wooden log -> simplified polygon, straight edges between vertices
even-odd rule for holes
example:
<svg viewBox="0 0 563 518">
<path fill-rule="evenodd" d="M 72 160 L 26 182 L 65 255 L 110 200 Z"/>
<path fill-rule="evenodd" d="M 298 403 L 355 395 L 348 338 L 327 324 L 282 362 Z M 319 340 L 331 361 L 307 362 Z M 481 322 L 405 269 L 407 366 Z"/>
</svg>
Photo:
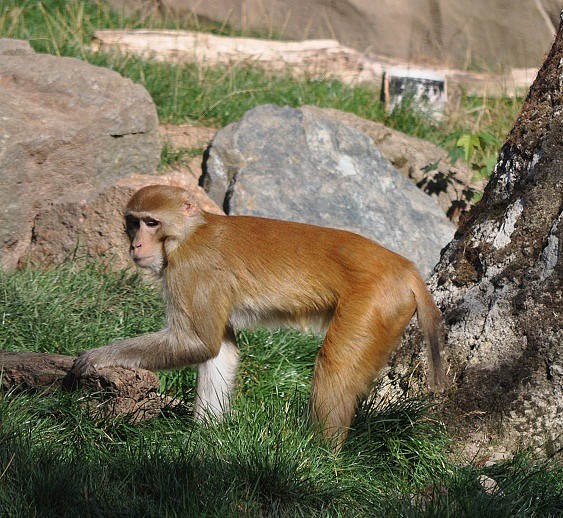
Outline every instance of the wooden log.
<svg viewBox="0 0 563 518">
<path fill-rule="evenodd" d="M 107 417 L 126 416 L 130 421 L 135 422 L 158 415 L 162 409 L 176 406 L 178 402 L 159 393 L 159 377 L 152 372 L 142 369 L 128 369 L 117 367 L 100 369 L 88 377 L 76 381 L 70 372 L 75 357 L 62 355 L 28 352 L 0 351 L 0 371 L 1 385 L 4 389 L 21 390 L 41 390 L 47 393 L 61 387 L 73 390 L 85 390 L 94 396 L 85 400 L 90 412 L 97 417 Z"/>
<path fill-rule="evenodd" d="M 469 95 L 483 97 L 512 97 L 525 95 L 536 75 L 538 69 L 516 69 L 501 73 L 478 73 L 441 66 L 428 66 L 409 61 L 363 53 L 342 45 L 337 40 L 320 40 L 286 41 L 219 36 L 200 32 L 177 30 L 159 30 L 139 29 L 135 30 L 99 30 L 94 32 L 91 48 L 95 51 L 109 52 L 114 51 L 171 62 L 193 62 L 203 67 L 220 65 L 252 64 L 273 72 L 290 71 L 293 75 L 305 74 L 315 77 L 333 77 L 349 84 L 366 83 L 380 84 L 385 70 L 394 67 L 415 69 L 422 67 L 444 76 L 451 94 L 454 89 Z"/>
<path fill-rule="evenodd" d="M 74 358 L 69 356 L 30 352 L 22 352 L 0 351 L 0 360 L 1 386 L 6 389 L 8 388 L 17 387 L 24 389 L 35 388 L 53 388 L 61 385 L 64 379 L 72 365 Z"/>
<path fill-rule="evenodd" d="M 326 76 L 337 77 L 345 81 L 352 81 L 362 73 L 363 56 L 360 52 L 342 45 L 335 40 L 275 41 L 252 38 L 233 38 L 198 32 L 177 30 L 100 30 L 94 33 L 91 47 L 96 51 L 110 51 L 115 50 L 161 61 L 191 62 L 208 67 L 220 65 L 230 65 L 243 64 L 254 65 L 276 73 L 306 74 L 313 77 Z"/>
</svg>

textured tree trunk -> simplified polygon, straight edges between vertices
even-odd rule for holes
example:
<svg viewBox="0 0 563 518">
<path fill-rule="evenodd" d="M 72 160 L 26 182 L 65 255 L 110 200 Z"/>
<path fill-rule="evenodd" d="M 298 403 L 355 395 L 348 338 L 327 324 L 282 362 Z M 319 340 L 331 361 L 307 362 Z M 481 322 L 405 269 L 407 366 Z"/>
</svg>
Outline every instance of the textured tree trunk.
<svg viewBox="0 0 563 518">
<path fill-rule="evenodd" d="M 472 441 L 512 451 L 520 444 L 543 446 L 548 454 L 563 448 L 563 235 L 563 25 L 560 25 L 553 46 L 528 94 L 521 112 L 500 153 L 499 159 L 483 197 L 462 223 L 453 241 L 446 247 L 430 281 L 431 288 L 444 314 L 447 330 L 446 352 L 452 385 L 444 411 L 455 429 Z M 413 392 L 424 386 L 424 369 L 417 368 L 421 360 L 420 336 L 412 329 L 394 359 L 395 364 L 389 375 L 399 390 Z"/>
</svg>

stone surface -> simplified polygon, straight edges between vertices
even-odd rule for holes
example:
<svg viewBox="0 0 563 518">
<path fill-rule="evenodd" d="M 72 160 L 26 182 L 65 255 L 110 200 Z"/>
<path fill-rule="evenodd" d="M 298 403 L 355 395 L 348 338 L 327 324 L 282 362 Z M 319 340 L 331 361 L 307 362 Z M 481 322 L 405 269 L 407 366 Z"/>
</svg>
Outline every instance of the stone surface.
<svg viewBox="0 0 563 518">
<path fill-rule="evenodd" d="M 474 194 L 483 192 L 485 180 L 474 180 L 472 171 L 462 162 L 451 163 L 445 150 L 429 142 L 392 129 L 380 123 L 367 120 L 348 112 L 332 109 L 305 106 L 301 109 L 317 117 L 332 120 L 340 124 L 344 124 L 358 130 L 370 138 L 383 155 L 398 170 L 427 194 L 436 200 L 448 218 L 454 222 L 473 205 Z"/>
<path fill-rule="evenodd" d="M 216 128 L 190 124 L 165 124 L 160 126 L 161 141 L 163 145 L 168 147 L 172 155 L 176 155 L 179 159 L 168 165 L 163 165 L 160 169 L 162 173 L 173 173 L 184 176 L 190 184 L 197 187 L 202 171 L 203 158 L 207 147 L 216 133 Z"/>
<path fill-rule="evenodd" d="M 80 262 L 102 259 L 108 262 L 112 268 L 123 268 L 131 265 L 126 237 L 123 231 L 123 211 L 129 199 L 135 191 L 147 185 L 158 184 L 178 186 L 189 190 L 203 210 L 216 213 L 222 213 L 218 206 L 212 201 L 198 185 L 198 180 L 201 175 L 201 154 L 197 157 L 191 157 L 185 162 L 176 163 L 166 168 L 157 175 L 147 175 L 131 174 L 93 191 L 75 193 L 73 188 L 69 195 L 42 205 L 33 219 L 32 226 L 33 239 L 26 256 L 20 259 L 21 264 L 30 261 L 34 264 L 47 266 L 69 260 Z M 202 152 L 216 130 L 188 125 L 175 126 L 166 125 L 159 128 L 162 142 L 168 142 L 174 150 L 199 148 Z"/>
<path fill-rule="evenodd" d="M 154 172 L 160 157 L 158 120 L 154 103 L 144 88 L 110 70 L 93 66 L 75 59 L 36 54 L 26 49 L 27 45 L 11 40 L 0 40 L 0 178 L 3 187 L 0 191 L 0 247 L 2 267 L 10 269 L 29 256 L 32 245 L 37 238 L 34 228 L 35 218 L 51 205 L 88 199 L 92 193 L 131 173 L 145 174 Z"/>
<path fill-rule="evenodd" d="M 316 38 L 332 38 L 361 52 L 372 53 L 408 61 L 439 62 L 463 68 L 473 65 L 488 70 L 501 68 L 539 66 L 553 39 L 561 6 L 560 0 L 521 0 L 516 9 L 512 0 L 420 0 L 415 4 L 409 0 L 311 0 L 305 2 L 298 0 L 207 0 L 203 2 L 187 2 L 183 0 L 163 0 L 158 3 L 158 14 L 176 19 L 192 20 L 196 26 L 205 27 L 207 20 L 225 24 L 244 33 L 258 32 L 266 37 L 274 36 L 297 40 Z M 108 0 L 111 5 L 128 13 L 155 14 L 155 2 L 151 0 Z"/>
<path fill-rule="evenodd" d="M 208 145 L 218 130 L 212 127 L 189 124 L 162 124 L 159 129 L 162 143 L 167 142 L 175 149 L 199 150 L 203 151 Z"/>
<path fill-rule="evenodd" d="M 519 445 L 539 447 L 549 454 L 563 448 L 563 208 L 563 100 L 561 63 L 563 59 L 563 26 L 560 25 L 555 42 L 531 89 L 513 129 L 501 150 L 500 157 L 483 197 L 460 227 L 455 238 L 446 248 L 429 283 L 444 314 L 447 328 L 447 353 L 453 389 L 446 401 L 445 413 L 455 431 L 467 439 L 498 450 L 515 451 Z M 395 359 L 390 375 L 400 391 L 415 391 L 424 386 L 424 376 L 420 364 L 418 333 L 410 333 Z"/>
<path fill-rule="evenodd" d="M 201 183 L 211 197 L 229 214 L 246 214 L 298 221 L 355 231 L 378 241 L 387 247 L 413 260 L 426 276 L 439 258 L 440 249 L 453 237 L 454 228 L 434 201 L 418 189 L 391 166 L 367 136 L 351 127 L 326 118 L 317 117 L 312 111 L 264 105 L 251 110 L 239 121 L 219 131 L 210 146 Z"/>
<path fill-rule="evenodd" d="M 0 55 L 23 55 L 34 54 L 35 52 L 28 41 L 5 38 L 0 38 Z"/>
</svg>

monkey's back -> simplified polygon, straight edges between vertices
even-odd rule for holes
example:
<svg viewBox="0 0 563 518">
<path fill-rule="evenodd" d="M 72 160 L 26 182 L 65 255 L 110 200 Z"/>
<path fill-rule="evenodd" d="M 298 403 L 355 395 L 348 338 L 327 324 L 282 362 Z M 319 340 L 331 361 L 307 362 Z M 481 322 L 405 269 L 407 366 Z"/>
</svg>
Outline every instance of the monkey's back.
<svg viewBox="0 0 563 518">
<path fill-rule="evenodd" d="M 331 314 L 341 297 L 377 286 L 383 290 L 396 290 L 395 284 L 398 280 L 404 286 L 405 276 L 416 269 L 411 262 L 399 255 L 364 237 L 347 231 L 293 222 L 248 216 L 221 216 L 205 213 L 203 225 L 187 238 L 183 246 L 195 265 L 204 264 L 212 268 L 216 275 L 221 276 L 225 289 L 234 294 L 233 305 L 243 313 L 254 314 L 279 313 L 277 320 L 299 320 L 307 314 L 317 314 L 322 321 L 324 313 Z"/>
</svg>

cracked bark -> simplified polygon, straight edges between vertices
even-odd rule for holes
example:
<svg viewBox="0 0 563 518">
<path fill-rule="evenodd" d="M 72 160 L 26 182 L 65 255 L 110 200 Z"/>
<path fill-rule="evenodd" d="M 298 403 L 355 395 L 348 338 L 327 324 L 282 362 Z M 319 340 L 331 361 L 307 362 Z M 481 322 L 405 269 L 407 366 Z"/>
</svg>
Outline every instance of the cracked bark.
<svg viewBox="0 0 563 518">
<path fill-rule="evenodd" d="M 97 417 L 114 418 L 118 416 L 126 417 L 131 423 L 157 416 L 162 410 L 172 408 L 178 405 L 178 401 L 158 392 L 159 380 L 155 373 L 142 369 L 128 369 L 117 367 L 100 369 L 89 376 L 80 380 L 75 380 L 70 371 L 75 358 L 70 356 L 31 352 L 17 352 L 0 350 L 0 385 L 3 389 L 40 391 L 45 395 L 63 386 L 68 389 L 75 389 L 79 387 L 91 395 L 83 400 L 93 416 Z"/>
<path fill-rule="evenodd" d="M 454 239 L 442 252 L 442 256 L 429 282 L 437 302 L 443 312 L 447 329 L 446 349 L 452 386 L 444 401 L 444 415 L 453 430 L 470 441 L 512 451 L 519 445 L 538 445 L 550 454 L 563 448 L 563 268 L 562 236 L 563 176 L 563 29 L 560 25 L 553 45 L 525 101 L 521 112 L 500 153 L 498 162 L 482 199 L 462 222 Z M 387 374 L 395 391 L 411 393 L 423 390 L 426 383 L 421 352 L 421 337 L 415 329 L 410 329 Z"/>
</svg>

